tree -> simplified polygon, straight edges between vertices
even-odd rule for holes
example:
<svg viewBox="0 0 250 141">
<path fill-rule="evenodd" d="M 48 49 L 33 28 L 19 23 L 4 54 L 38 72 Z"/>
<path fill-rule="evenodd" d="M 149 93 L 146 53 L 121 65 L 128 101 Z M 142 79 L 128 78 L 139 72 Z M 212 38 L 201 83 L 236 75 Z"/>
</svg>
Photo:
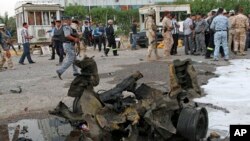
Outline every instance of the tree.
<svg viewBox="0 0 250 141">
<path fill-rule="evenodd" d="M 10 31 L 12 36 L 16 36 L 15 32 L 16 34 L 16 19 L 13 17 L 9 17 L 7 12 L 5 12 L 4 16 L 0 16 L 0 23 L 1 23 L 5 24 L 6 28 L 6 29 Z"/>
<path fill-rule="evenodd" d="M 106 24 L 108 19 L 114 19 L 114 17 L 116 12 L 117 11 L 111 8 L 105 8 L 95 7 L 97 8 L 92 8 L 90 13 L 91 15 L 92 21 L 95 23 L 104 23 Z"/>
<path fill-rule="evenodd" d="M 72 5 L 70 4 L 69 6 L 65 7 L 64 11 L 64 15 L 67 16 L 74 17 L 78 19 L 82 19 L 81 20 L 86 18 L 87 14 L 88 14 L 86 8 L 84 6 L 76 5 Z"/>
</svg>

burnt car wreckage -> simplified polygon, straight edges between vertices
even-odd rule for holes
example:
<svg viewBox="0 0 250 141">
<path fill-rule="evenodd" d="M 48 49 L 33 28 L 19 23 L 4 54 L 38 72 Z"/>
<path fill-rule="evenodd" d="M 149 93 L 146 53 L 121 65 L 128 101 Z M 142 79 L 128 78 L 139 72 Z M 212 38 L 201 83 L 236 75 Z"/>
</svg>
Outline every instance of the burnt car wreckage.
<svg viewBox="0 0 250 141">
<path fill-rule="evenodd" d="M 96 93 L 93 87 L 99 85 L 99 77 L 96 63 L 93 58 L 85 57 L 83 60 L 74 62 L 81 70 L 81 75 L 77 76 L 73 81 L 68 92 L 68 96 L 75 97 L 73 104 L 73 112 L 61 101 L 53 111 L 49 111 L 50 114 L 62 117 L 69 121 L 76 131 L 82 133 L 74 140 L 91 141 L 117 141 L 121 140 L 130 141 L 138 141 L 142 140 L 155 141 L 181 140 L 196 141 L 200 140 L 206 137 L 208 126 L 208 117 L 206 109 L 198 106 L 190 100 L 196 97 L 200 97 L 201 93 L 200 87 L 198 86 L 196 73 L 191 63 L 191 60 L 183 60 L 185 61 L 176 60 L 171 64 L 169 66 L 169 85 L 170 91 L 166 93 L 144 84 L 137 86 L 137 81 L 144 76 L 138 71 L 128 77 L 111 89 L 102 93 Z M 73 141 L 73 133 L 66 138 Z"/>
</svg>

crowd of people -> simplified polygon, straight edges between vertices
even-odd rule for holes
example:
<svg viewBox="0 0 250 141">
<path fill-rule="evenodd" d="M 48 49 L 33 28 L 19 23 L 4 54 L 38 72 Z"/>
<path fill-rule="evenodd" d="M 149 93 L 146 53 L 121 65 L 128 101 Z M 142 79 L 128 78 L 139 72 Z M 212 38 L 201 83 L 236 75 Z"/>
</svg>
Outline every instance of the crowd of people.
<svg viewBox="0 0 250 141">
<path fill-rule="evenodd" d="M 242 56 L 247 54 L 245 52 L 249 45 L 249 25 L 250 19 L 243 14 L 243 8 L 239 8 L 237 11 L 231 10 L 228 12 L 222 8 L 218 8 L 220 9 L 213 10 L 206 15 L 199 13 L 193 15 L 189 14 L 187 16 L 183 23 L 183 27 L 185 54 L 188 55 L 200 55 L 205 57 L 205 59 L 209 59 L 213 57 L 214 62 L 219 60 L 219 53 L 225 61 L 229 61 L 229 54 L 231 53 Z M 170 55 L 177 55 L 177 48 L 179 33 L 179 29 L 180 25 L 176 21 L 176 15 L 172 14 L 167 10 L 162 21 L 163 30 L 162 30 L 164 49 L 164 58 L 170 58 Z M 157 59 L 161 58 L 157 52 L 156 41 L 155 43 L 156 37 L 157 27 L 154 20 L 155 12 L 154 10 L 149 10 L 147 14 L 148 15 L 145 21 L 146 32 L 148 40 L 148 53 L 147 57 L 150 61 L 151 57 L 151 52 L 154 50 Z"/>
<path fill-rule="evenodd" d="M 236 55 L 246 55 L 245 51 L 247 48 L 246 43 L 249 42 L 246 37 L 248 36 L 249 26 L 249 20 L 247 16 L 243 15 L 243 8 L 238 9 L 237 12 L 231 10 L 228 12 L 222 8 L 219 8 L 217 11 L 213 10 L 207 16 L 199 14 L 195 15 L 188 15 L 187 19 L 184 22 L 184 33 L 185 53 L 188 54 L 199 55 L 203 55 L 207 59 L 211 58 L 212 54 L 214 61 L 218 61 L 219 57 L 219 53 L 227 62 L 229 59 L 229 53 L 233 53 Z"/>
<path fill-rule="evenodd" d="M 201 14 L 199 13 L 194 15 L 188 14 L 183 23 L 183 27 L 185 54 L 188 55 L 200 55 L 208 59 L 213 57 L 213 61 L 218 61 L 221 56 L 226 61 L 228 62 L 230 53 L 234 53 L 236 55 L 246 55 L 245 51 L 250 44 L 248 43 L 250 38 L 246 39 L 249 34 L 249 20 L 243 13 L 243 8 L 239 8 L 235 13 L 234 9 L 227 12 L 222 8 L 216 10 L 212 10 L 208 15 Z M 82 43 L 84 55 L 88 46 L 92 46 L 96 51 L 96 46 L 98 47 L 98 51 L 101 52 L 103 47 L 104 56 L 107 56 L 111 48 L 114 56 L 118 56 L 113 24 L 113 20 L 109 20 L 106 27 L 102 24 L 95 24 L 93 27 L 89 20 L 86 20 L 82 25 L 80 21 L 75 20 L 70 17 L 63 17 L 60 19 L 55 19 L 51 24 L 52 28 L 49 32 L 51 36 L 52 57 L 48 60 L 55 60 L 55 54 L 57 54 L 59 58 L 58 68 L 56 72 L 60 79 L 63 73 L 72 65 L 73 67 L 73 75 L 75 76 L 79 75 L 77 68 L 73 63 L 76 59 L 77 55 L 80 55 L 81 45 Z M 164 17 L 162 19 L 162 32 L 164 48 L 164 57 L 169 60 L 171 55 L 176 55 L 179 37 L 179 30 L 180 26 L 177 21 L 176 15 L 166 10 Z M 146 35 L 148 39 L 148 48 L 147 59 L 151 61 L 151 55 L 153 51 L 157 59 L 162 58 L 158 55 L 157 48 L 157 27 L 154 20 L 155 16 L 155 11 L 151 9 L 147 12 L 147 16 L 145 19 L 145 23 Z M 7 61 L 9 69 L 13 69 L 13 65 L 9 48 L 14 46 L 7 40 L 11 37 L 5 29 L 5 25 L 1 24 L 0 27 L 0 48 L 1 54 L 0 69 L 2 72 L 4 63 Z M 28 24 L 23 22 L 23 29 L 21 30 L 21 34 L 23 46 L 23 53 L 19 60 L 19 64 L 23 65 L 26 57 L 30 64 L 35 63 L 32 59 L 30 53 L 30 45 L 29 41 L 34 37 L 29 35 L 28 30 Z M 134 20 L 131 27 L 132 35 L 132 44 L 131 49 L 135 51 L 137 44 L 137 29 L 138 25 L 136 21 Z"/>
</svg>

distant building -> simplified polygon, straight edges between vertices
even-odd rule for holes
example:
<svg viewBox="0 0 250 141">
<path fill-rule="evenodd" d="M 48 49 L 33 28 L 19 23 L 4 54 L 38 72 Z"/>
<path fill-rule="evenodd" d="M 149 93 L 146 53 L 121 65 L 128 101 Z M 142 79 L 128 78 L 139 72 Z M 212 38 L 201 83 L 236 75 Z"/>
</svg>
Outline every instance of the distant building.
<svg viewBox="0 0 250 141">
<path fill-rule="evenodd" d="M 115 8 L 121 8 L 125 6 L 130 7 L 138 8 L 138 6 L 146 5 L 150 5 L 161 2 L 173 2 L 176 0 L 18 0 L 21 1 L 30 2 L 34 1 L 39 2 L 43 2 L 41 3 L 47 2 L 45 3 L 50 2 L 57 3 L 64 7 L 66 6 L 73 5 L 81 5 L 89 7 L 102 6 L 100 7 L 113 6 Z"/>
<path fill-rule="evenodd" d="M 154 4 L 160 2 L 172 2 L 175 0 L 65 0 L 65 1 L 67 5 L 71 3 L 72 4 L 82 5 L 87 6 L 116 6 L 127 5 L 131 6 L 146 5 Z"/>
<path fill-rule="evenodd" d="M 156 3 L 163 2 L 173 2 L 176 0 L 63 0 L 65 1 L 65 5 L 67 6 L 71 4 L 72 5 L 82 5 L 88 7 L 97 7 L 95 6 L 105 7 L 110 6 L 116 9 L 126 10 L 127 9 L 139 8 L 140 6 L 147 5 L 152 5 Z"/>
</svg>

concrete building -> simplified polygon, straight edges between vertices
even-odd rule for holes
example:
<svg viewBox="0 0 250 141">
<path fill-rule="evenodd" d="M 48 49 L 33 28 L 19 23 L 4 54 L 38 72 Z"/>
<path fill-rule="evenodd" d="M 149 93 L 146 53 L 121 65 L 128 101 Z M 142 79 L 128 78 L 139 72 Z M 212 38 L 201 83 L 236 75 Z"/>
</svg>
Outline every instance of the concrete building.
<svg viewBox="0 0 250 141">
<path fill-rule="evenodd" d="M 160 2 L 172 2 L 175 0 L 65 0 L 66 5 L 71 4 L 69 3 L 74 4 L 75 4 L 87 6 L 118 6 L 127 5 L 131 6 L 146 5 L 154 4 Z"/>
</svg>

